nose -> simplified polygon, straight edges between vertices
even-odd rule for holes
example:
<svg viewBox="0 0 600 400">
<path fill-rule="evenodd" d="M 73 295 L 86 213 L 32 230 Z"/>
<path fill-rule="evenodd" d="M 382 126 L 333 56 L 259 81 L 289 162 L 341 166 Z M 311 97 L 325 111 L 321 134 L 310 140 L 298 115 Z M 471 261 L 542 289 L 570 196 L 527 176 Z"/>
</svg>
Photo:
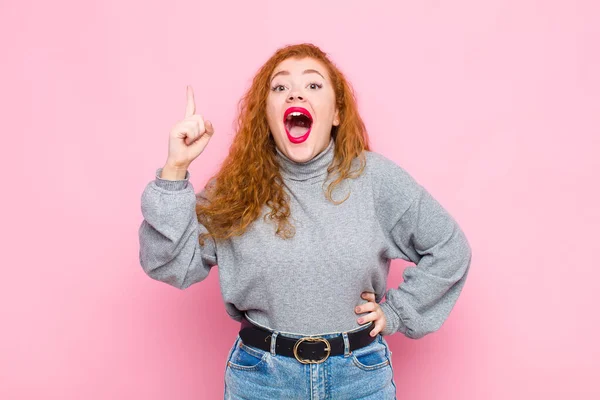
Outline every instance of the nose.
<svg viewBox="0 0 600 400">
<path fill-rule="evenodd" d="M 302 101 L 304 100 L 304 97 L 299 94 L 296 92 L 291 92 L 289 96 L 288 97 L 288 102 L 291 102 L 295 99 Z"/>
</svg>

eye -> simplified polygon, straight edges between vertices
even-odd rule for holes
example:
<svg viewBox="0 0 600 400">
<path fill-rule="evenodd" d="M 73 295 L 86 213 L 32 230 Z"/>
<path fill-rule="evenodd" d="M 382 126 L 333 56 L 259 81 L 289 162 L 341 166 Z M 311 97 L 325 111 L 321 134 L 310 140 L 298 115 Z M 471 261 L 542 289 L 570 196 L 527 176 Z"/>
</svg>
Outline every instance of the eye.
<svg viewBox="0 0 600 400">
<path fill-rule="evenodd" d="M 311 89 L 315 89 L 319 88 L 319 89 L 323 87 L 323 85 L 315 82 L 311 83 L 310 82 L 309 86 Z"/>
<path fill-rule="evenodd" d="M 274 91 L 281 91 L 285 90 L 285 86 L 281 85 L 277 85 L 273 86 L 271 90 Z M 280 89 L 281 88 L 283 89 Z"/>
</svg>

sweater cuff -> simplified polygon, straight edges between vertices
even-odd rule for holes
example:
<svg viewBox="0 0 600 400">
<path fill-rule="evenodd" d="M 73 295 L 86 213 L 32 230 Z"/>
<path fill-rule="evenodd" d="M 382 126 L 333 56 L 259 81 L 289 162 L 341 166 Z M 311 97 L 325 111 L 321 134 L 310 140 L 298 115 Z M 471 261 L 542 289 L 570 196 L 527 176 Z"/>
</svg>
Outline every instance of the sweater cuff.
<svg viewBox="0 0 600 400">
<path fill-rule="evenodd" d="M 186 170 L 186 174 L 184 179 L 178 180 L 169 180 L 160 178 L 163 167 L 156 169 L 155 178 L 155 184 L 159 187 L 168 190 L 174 191 L 181 190 L 186 188 L 188 184 L 190 176 L 190 172 Z"/>
<path fill-rule="evenodd" d="M 398 332 L 399 328 L 400 328 L 401 322 L 400 318 L 398 314 L 387 301 L 379 303 L 381 309 L 386 319 L 386 325 L 382 331 L 380 332 L 383 336 L 390 335 L 394 333 Z"/>
</svg>

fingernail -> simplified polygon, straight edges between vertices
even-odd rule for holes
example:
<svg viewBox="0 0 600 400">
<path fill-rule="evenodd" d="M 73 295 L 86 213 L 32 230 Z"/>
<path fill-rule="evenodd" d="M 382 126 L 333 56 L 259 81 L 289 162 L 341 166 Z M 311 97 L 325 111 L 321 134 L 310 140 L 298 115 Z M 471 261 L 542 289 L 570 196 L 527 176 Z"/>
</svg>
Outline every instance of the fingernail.
<svg viewBox="0 0 600 400">
<path fill-rule="evenodd" d="M 360 307 L 356 307 L 355 311 L 356 309 L 356 312 L 359 312 L 360 311 Z"/>
<path fill-rule="evenodd" d="M 361 318 L 357 320 L 359 321 L 357 322 L 362 323 L 363 321 L 363 319 Z"/>
</svg>

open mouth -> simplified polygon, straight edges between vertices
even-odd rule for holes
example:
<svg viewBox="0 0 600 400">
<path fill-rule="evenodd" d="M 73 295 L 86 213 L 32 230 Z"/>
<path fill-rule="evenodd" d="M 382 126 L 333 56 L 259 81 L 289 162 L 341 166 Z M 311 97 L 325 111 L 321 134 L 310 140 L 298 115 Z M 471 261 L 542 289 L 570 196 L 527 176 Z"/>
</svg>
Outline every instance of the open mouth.
<svg viewBox="0 0 600 400">
<path fill-rule="evenodd" d="M 305 109 L 301 107 L 289 107 L 285 113 L 283 122 L 289 139 L 293 142 L 298 143 L 306 140 L 310 132 L 313 121 L 311 114 Z"/>
</svg>

